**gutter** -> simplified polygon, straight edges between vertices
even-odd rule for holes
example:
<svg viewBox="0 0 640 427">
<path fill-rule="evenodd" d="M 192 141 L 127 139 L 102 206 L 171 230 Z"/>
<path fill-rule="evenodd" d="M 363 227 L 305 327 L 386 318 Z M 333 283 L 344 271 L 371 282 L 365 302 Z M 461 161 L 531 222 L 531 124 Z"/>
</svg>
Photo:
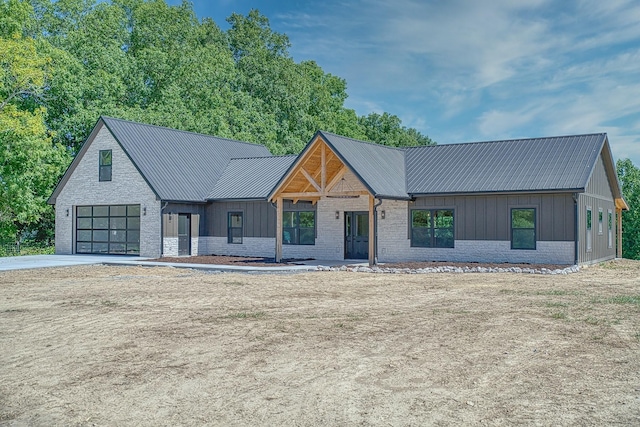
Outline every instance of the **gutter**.
<svg viewBox="0 0 640 427">
<path fill-rule="evenodd" d="M 378 207 L 382 205 L 383 201 L 383 199 L 379 199 L 378 203 L 374 204 L 373 214 L 374 216 L 373 221 L 374 219 L 374 237 L 373 235 L 374 243 L 374 265 L 378 265 L 378 220 L 377 211 Z"/>
<path fill-rule="evenodd" d="M 169 202 L 165 201 L 163 206 L 161 206 L 160 215 L 161 232 L 160 247 L 160 257 L 164 256 L 163 251 L 163 245 L 164 237 L 163 222 L 162 217 L 164 209 L 168 206 Z"/>
</svg>

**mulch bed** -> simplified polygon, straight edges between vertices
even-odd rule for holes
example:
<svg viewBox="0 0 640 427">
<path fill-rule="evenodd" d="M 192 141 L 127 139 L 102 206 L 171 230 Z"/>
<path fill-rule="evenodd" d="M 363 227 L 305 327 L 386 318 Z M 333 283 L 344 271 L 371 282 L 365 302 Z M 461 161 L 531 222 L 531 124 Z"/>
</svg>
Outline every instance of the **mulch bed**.
<svg viewBox="0 0 640 427">
<path fill-rule="evenodd" d="M 209 255 L 208 255 L 203 256 L 175 257 L 164 257 L 152 260 L 156 262 L 179 263 L 204 264 L 234 265 L 241 266 L 270 267 L 274 267 L 283 264 L 295 264 L 295 261 L 301 260 L 285 260 L 280 264 L 276 264 L 274 258 Z M 407 268 L 411 269 L 428 268 L 443 266 L 448 266 L 464 268 L 464 267 L 505 268 L 515 267 L 524 268 L 534 268 L 539 269 L 546 268 L 550 270 L 561 269 L 566 268 L 566 265 L 541 264 L 518 264 L 496 263 L 475 263 L 435 262 L 424 261 L 420 262 L 412 262 L 388 263 L 380 264 L 380 267 L 400 269 Z"/>
</svg>

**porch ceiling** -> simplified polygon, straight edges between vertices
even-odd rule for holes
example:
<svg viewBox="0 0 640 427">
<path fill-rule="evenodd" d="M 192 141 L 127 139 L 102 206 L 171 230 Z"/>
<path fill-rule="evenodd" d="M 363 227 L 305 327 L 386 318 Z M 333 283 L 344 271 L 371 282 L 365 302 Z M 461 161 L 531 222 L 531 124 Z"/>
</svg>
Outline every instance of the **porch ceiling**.
<svg viewBox="0 0 640 427">
<path fill-rule="evenodd" d="M 347 171 L 347 167 L 326 143 L 319 136 L 312 144 L 290 171 L 282 183 L 272 195 L 271 200 L 279 198 L 296 200 L 307 200 L 316 201 L 326 195 L 339 196 L 348 196 L 369 195 L 368 190 L 345 188 L 338 186 Z"/>
</svg>

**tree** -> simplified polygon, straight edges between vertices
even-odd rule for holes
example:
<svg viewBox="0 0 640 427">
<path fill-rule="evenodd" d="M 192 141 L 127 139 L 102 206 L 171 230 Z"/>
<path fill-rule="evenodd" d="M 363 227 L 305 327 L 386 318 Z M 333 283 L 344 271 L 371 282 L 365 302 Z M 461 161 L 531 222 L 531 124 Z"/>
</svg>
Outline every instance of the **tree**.
<svg viewBox="0 0 640 427">
<path fill-rule="evenodd" d="M 385 145 L 400 147 L 408 146 L 433 145 L 434 143 L 431 139 L 421 134 L 415 129 L 402 126 L 400 118 L 385 112 L 381 115 L 376 113 L 370 113 L 369 115 L 360 117 L 358 121 L 362 127 L 367 140 Z"/>
<path fill-rule="evenodd" d="M 621 183 L 624 198 L 629 206 L 629 211 L 623 211 L 623 257 L 633 259 L 640 259 L 640 169 L 633 164 L 629 158 L 617 161 L 616 166 L 618 177 Z"/>
<path fill-rule="evenodd" d="M 51 210 L 46 201 L 57 178 L 68 159 L 64 149 L 53 144 L 45 124 L 45 109 L 40 105 L 50 68 L 50 58 L 42 55 L 35 40 L 22 37 L 17 30 L 11 38 L 0 37 L 0 239 L 15 239 L 17 234 L 36 224 L 46 215 L 51 215 Z"/>
</svg>

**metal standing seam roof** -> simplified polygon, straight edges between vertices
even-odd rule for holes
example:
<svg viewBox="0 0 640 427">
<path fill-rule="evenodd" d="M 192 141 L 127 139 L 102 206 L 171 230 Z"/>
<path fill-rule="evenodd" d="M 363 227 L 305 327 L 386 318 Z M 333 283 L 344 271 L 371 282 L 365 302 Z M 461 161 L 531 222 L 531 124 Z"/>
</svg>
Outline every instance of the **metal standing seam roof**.
<svg viewBox="0 0 640 427">
<path fill-rule="evenodd" d="M 208 196 L 208 200 L 249 199 L 266 199 L 275 186 L 296 159 L 296 155 L 231 159 L 212 191 Z"/>
<path fill-rule="evenodd" d="M 249 157 L 268 157 L 272 155 L 265 146 L 206 135 L 106 117 L 100 117 L 107 127 L 122 146 L 148 182 L 162 200 L 179 201 L 205 201 L 232 158 Z"/>
<path fill-rule="evenodd" d="M 441 145 L 409 148 L 406 153 L 407 179 L 407 193 L 412 194 L 435 194 L 501 192 L 577 190 L 586 188 L 590 174 L 606 140 L 606 133 L 594 134 L 473 143 Z"/>
<path fill-rule="evenodd" d="M 353 171 L 373 193 L 377 197 L 404 199 L 409 199 L 406 189 L 405 162 L 405 148 L 390 147 L 349 138 L 323 131 L 317 132 L 334 150 L 341 159 L 351 167 Z"/>
</svg>

